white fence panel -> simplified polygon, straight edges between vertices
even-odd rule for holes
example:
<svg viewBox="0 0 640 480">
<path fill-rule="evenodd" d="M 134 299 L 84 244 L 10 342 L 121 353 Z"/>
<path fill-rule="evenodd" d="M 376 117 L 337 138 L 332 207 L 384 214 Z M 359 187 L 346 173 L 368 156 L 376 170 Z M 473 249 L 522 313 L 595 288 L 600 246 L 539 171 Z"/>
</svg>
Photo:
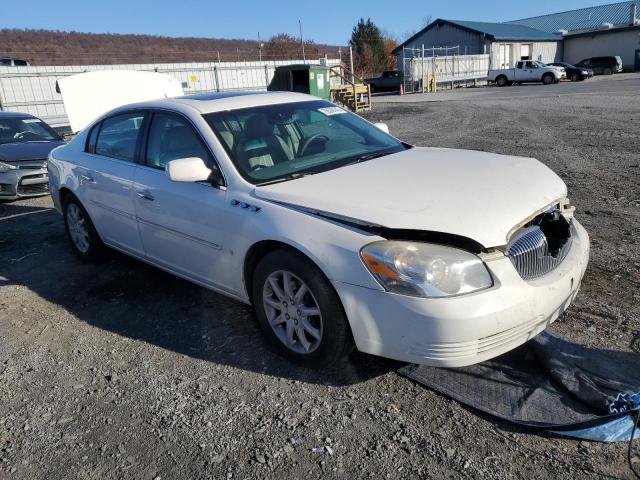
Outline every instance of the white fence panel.
<svg viewBox="0 0 640 480">
<path fill-rule="evenodd" d="M 108 70 L 124 70 L 155 71 L 169 74 L 182 83 L 185 94 L 242 90 L 265 90 L 273 77 L 277 66 L 301 63 L 301 61 L 284 61 L 174 63 L 65 66 L 0 67 L 0 110 L 26 112 L 37 116 L 54 126 L 66 126 L 68 122 L 61 96 L 56 90 L 56 81 L 65 76 L 91 71 Z M 340 65 L 340 59 L 328 59 L 325 63 L 329 66 Z M 321 60 L 306 61 L 311 64 L 320 64 Z"/>
<path fill-rule="evenodd" d="M 459 82 L 464 82 L 472 80 L 485 80 L 488 74 L 490 63 L 490 54 L 480 54 L 478 55 L 428 56 L 416 56 L 412 58 L 406 58 L 404 67 L 405 77 L 405 88 L 409 93 L 423 91 L 423 85 L 425 85 L 428 77 L 435 73 L 437 84 L 443 84 Z"/>
</svg>

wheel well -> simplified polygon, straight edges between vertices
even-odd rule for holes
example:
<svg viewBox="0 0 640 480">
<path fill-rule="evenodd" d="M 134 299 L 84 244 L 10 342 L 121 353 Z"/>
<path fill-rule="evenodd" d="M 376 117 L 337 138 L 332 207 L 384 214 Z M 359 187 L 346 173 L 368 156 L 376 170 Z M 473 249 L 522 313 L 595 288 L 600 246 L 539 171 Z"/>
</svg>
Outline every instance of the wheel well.
<svg viewBox="0 0 640 480">
<path fill-rule="evenodd" d="M 69 188 L 65 187 L 61 187 L 59 191 L 60 205 L 64 205 L 64 202 L 68 195 L 73 195 L 73 194 Z"/>
<path fill-rule="evenodd" d="M 250 302 L 252 302 L 252 282 L 253 274 L 258 263 L 263 258 L 269 253 L 276 250 L 288 250 L 303 255 L 308 258 L 304 253 L 292 246 L 283 242 L 271 240 L 263 240 L 251 246 L 245 257 L 243 268 L 243 277 L 245 288 Z"/>
<path fill-rule="evenodd" d="M 245 288 L 251 304 L 253 305 L 252 294 L 252 279 L 254 271 L 260 260 L 266 256 L 267 254 L 276 250 L 286 250 L 303 256 L 317 266 L 324 275 L 322 269 L 310 258 L 305 253 L 294 247 L 283 242 L 271 240 L 263 240 L 251 246 L 246 254 L 243 269 L 243 277 Z M 338 295 L 338 303 L 344 314 L 347 319 L 348 331 L 352 341 L 355 341 L 351 330 L 351 326 L 341 301 Z M 331 284 L 331 289 L 335 288 Z"/>
</svg>

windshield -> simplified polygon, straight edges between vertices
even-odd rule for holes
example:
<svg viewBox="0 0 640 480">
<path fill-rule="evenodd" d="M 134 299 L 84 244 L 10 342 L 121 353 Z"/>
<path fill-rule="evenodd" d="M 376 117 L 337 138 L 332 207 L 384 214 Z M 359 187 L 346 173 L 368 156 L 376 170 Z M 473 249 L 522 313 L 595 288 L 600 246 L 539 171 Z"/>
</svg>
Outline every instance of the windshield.
<svg viewBox="0 0 640 480">
<path fill-rule="evenodd" d="M 364 161 L 407 149 L 402 143 L 354 114 L 323 100 L 270 105 L 206 114 L 204 117 L 226 150 L 238 170 L 245 179 L 254 184 L 272 183 L 332 169 L 360 161 Z"/>
<path fill-rule="evenodd" d="M 10 118 L 0 118 L 0 144 L 15 143 L 41 142 L 56 141 L 61 139 L 54 130 L 38 118 L 28 117 L 12 117 Z"/>
</svg>

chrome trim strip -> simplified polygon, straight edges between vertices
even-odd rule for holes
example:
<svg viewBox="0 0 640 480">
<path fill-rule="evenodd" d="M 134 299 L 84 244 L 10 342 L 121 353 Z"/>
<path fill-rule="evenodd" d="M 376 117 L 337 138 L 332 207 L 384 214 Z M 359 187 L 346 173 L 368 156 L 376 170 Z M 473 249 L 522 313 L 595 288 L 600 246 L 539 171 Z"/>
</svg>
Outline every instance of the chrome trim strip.
<svg viewBox="0 0 640 480">
<path fill-rule="evenodd" d="M 102 203 L 91 200 L 90 203 L 95 206 L 99 207 L 106 210 L 129 219 L 134 220 L 135 216 L 126 212 L 108 206 Z"/>
<path fill-rule="evenodd" d="M 207 241 L 198 237 L 195 237 L 173 229 L 149 221 L 136 216 L 136 220 L 141 223 L 150 226 L 163 230 L 175 235 L 200 244 L 207 246 L 216 250 L 222 250 L 223 248 L 221 245 Z"/>
</svg>

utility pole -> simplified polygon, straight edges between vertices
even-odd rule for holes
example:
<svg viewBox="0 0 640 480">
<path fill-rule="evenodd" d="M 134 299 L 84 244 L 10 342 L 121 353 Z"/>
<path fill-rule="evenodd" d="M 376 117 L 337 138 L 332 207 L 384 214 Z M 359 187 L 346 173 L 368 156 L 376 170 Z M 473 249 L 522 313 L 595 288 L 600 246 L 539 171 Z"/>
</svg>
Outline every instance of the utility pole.
<svg viewBox="0 0 640 480">
<path fill-rule="evenodd" d="M 350 63 L 351 77 L 352 83 L 354 80 L 354 70 L 353 51 L 353 47 L 351 46 L 349 46 Z"/>
<path fill-rule="evenodd" d="M 259 61 L 262 62 L 262 48 L 263 44 L 261 43 L 260 34 L 258 31 L 258 43 L 259 57 Z"/>
<path fill-rule="evenodd" d="M 299 26 L 301 45 L 302 50 L 303 62 L 307 63 L 306 62 L 306 59 L 304 45 L 302 30 L 301 21 L 299 18 Z"/>
</svg>

